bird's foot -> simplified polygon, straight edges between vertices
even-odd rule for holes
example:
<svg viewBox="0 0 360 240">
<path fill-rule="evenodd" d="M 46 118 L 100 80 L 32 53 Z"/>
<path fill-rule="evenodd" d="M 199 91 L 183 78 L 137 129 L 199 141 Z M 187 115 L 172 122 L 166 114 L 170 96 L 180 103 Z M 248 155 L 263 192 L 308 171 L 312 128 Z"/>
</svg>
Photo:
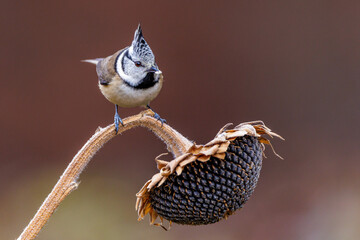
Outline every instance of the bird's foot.
<svg viewBox="0 0 360 240">
<path fill-rule="evenodd" d="M 151 110 L 154 114 L 154 116 L 153 117 L 161 122 L 161 126 L 163 126 L 164 123 L 167 123 L 165 119 L 161 118 L 159 114 L 154 111 L 148 104 L 147 107 L 147 108 Z"/>
<path fill-rule="evenodd" d="M 166 123 L 166 121 L 163 117 L 162 119 L 159 114 L 155 112 L 154 113 L 154 118 L 155 118 L 160 121 L 162 126 L 163 126 L 164 123 Z"/>
<path fill-rule="evenodd" d="M 119 124 L 120 122 L 122 126 L 124 126 L 123 122 L 119 115 L 117 114 L 116 113 L 114 117 L 115 131 L 117 135 L 119 128 Z"/>
</svg>

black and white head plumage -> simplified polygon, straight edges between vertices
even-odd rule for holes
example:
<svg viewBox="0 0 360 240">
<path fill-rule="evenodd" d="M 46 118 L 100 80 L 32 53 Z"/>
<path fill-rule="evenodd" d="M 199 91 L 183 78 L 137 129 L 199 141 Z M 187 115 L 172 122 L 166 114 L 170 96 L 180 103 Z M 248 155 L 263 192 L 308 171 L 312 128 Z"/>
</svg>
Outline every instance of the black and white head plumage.
<svg viewBox="0 0 360 240">
<path fill-rule="evenodd" d="M 137 30 L 136 30 L 134 35 L 134 39 L 129 50 L 131 55 L 135 56 L 143 60 L 145 62 L 154 64 L 153 63 L 155 62 L 155 58 L 153 53 L 150 47 L 145 40 L 143 35 L 142 33 L 142 29 L 139 23 Z"/>
<path fill-rule="evenodd" d="M 146 86 L 146 87 L 154 85 L 156 82 L 154 74 L 161 74 L 161 72 L 159 71 L 155 62 L 155 57 L 150 47 L 145 40 L 142 31 L 140 24 L 135 32 L 134 37 L 131 45 L 120 54 L 116 61 L 115 68 L 116 66 L 116 71 L 125 82 L 128 85 L 136 88 L 140 86 Z"/>
</svg>

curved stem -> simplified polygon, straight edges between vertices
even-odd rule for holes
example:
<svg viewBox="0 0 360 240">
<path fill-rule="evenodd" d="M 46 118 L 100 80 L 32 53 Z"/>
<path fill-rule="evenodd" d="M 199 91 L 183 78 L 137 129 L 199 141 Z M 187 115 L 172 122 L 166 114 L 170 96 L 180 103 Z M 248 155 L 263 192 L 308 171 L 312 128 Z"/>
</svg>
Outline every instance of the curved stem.
<svg viewBox="0 0 360 240">
<path fill-rule="evenodd" d="M 59 205 L 72 191 L 76 189 L 78 185 L 77 180 L 84 169 L 96 152 L 101 149 L 103 145 L 116 136 L 115 132 L 114 123 L 104 128 L 99 128 L 96 132 L 87 142 L 74 157 L 56 184 L 35 215 L 19 237 L 18 240 L 30 240 L 35 239 L 38 234 L 43 227 Z M 134 127 L 141 126 L 149 129 L 163 141 L 167 146 L 167 148 L 176 158 L 186 152 L 186 150 L 192 146 L 192 143 L 175 130 L 166 124 L 162 125 L 157 119 L 153 118 L 154 113 L 150 110 L 146 110 L 136 115 L 127 118 L 123 120 L 125 126 L 120 126 L 119 133 L 124 132 Z"/>
</svg>

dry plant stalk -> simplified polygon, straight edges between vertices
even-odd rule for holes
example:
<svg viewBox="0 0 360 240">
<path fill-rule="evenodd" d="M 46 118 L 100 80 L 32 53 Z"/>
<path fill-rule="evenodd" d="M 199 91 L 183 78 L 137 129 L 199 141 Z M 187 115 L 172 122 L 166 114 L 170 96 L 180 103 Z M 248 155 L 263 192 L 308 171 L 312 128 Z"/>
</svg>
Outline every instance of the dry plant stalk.
<svg viewBox="0 0 360 240">
<path fill-rule="evenodd" d="M 87 142 L 74 157 L 56 184 L 31 221 L 18 238 L 18 240 L 31 240 L 35 238 L 59 205 L 72 191 L 76 189 L 78 185 L 77 181 L 81 173 L 90 161 L 97 151 L 103 147 L 103 145 L 116 136 L 114 128 L 114 123 L 104 128 L 99 128 L 96 132 Z M 168 151 L 172 153 L 175 157 L 179 157 L 189 149 L 193 144 L 179 133 L 168 125 L 166 124 L 162 125 L 157 119 L 153 118 L 154 113 L 150 110 L 146 110 L 136 115 L 123 119 L 124 125 L 119 127 L 119 133 L 121 133 L 138 126 L 144 127 L 149 129 L 163 141 L 167 146 Z"/>
</svg>

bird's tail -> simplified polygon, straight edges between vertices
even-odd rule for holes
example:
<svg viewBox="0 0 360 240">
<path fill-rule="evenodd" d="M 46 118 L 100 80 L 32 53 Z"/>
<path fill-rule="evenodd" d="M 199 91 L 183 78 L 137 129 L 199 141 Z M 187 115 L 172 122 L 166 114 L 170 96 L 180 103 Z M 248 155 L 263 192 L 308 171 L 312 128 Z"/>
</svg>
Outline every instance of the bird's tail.
<svg viewBox="0 0 360 240">
<path fill-rule="evenodd" d="M 91 59 L 81 60 L 81 62 L 85 62 L 97 65 L 97 63 L 101 61 L 102 60 L 104 59 L 102 58 L 97 58 L 95 59 Z"/>
</svg>

